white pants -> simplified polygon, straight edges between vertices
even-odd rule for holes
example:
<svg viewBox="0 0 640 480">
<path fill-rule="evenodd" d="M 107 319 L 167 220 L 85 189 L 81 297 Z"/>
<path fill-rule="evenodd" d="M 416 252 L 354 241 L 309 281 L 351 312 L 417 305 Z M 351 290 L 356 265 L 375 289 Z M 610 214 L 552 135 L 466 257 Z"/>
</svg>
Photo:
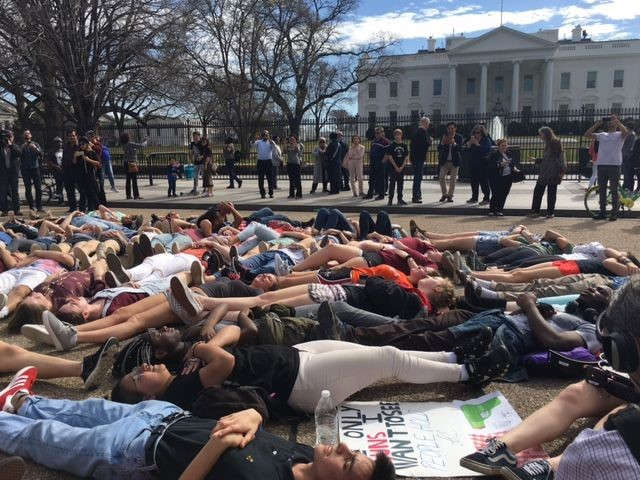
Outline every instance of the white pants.
<svg viewBox="0 0 640 480">
<path fill-rule="evenodd" d="M 31 290 L 32 290 L 45 281 L 49 275 L 42 271 L 28 267 L 23 267 L 21 268 L 14 268 L 1 273 L 0 274 L 0 293 L 8 294 L 14 288 L 20 286 L 26 286 Z"/>
<path fill-rule="evenodd" d="M 290 407 L 312 413 L 320 397 L 322 390 L 330 390 L 333 401 L 337 405 L 353 394 L 379 381 L 386 379 L 396 379 L 402 382 L 418 384 L 426 384 L 438 382 L 456 382 L 460 380 L 462 366 L 454 363 L 447 363 L 451 356 L 448 352 L 403 351 L 391 346 L 372 347 L 346 342 L 327 340 L 319 340 L 296 345 L 294 348 L 299 349 L 300 365 L 297 378 L 288 401 Z"/>
<path fill-rule="evenodd" d="M 183 253 L 178 254 L 164 253 L 145 258 L 141 264 L 125 271 L 132 282 L 158 280 L 169 277 L 178 273 L 189 270 L 193 262 L 198 260 L 195 256 Z"/>
<path fill-rule="evenodd" d="M 597 180 L 597 164 L 594 164 L 592 168 L 592 174 L 589 181 L 588 188 L 590 188 L 594 186 L 596 184 Z"/>
</svg>

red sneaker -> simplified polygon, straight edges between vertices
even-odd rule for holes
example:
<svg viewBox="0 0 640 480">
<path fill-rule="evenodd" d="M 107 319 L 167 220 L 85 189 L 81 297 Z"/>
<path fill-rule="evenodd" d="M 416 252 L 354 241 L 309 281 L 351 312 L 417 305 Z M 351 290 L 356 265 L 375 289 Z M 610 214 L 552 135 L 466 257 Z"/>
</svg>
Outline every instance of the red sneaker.
<svg viewBox="0 0 640 480">
<path fill-rule="evenodd" d="M 33 393 L 32 388 L 37 378 L 37 367 L 29 366 L 22 369 L 16 373 L 11 381 L 5 389 L 0 392 L 0 405 L 3 412 L 15 413 L 11 401 L 14 395 L 20 392 L 24 392 L 29 394 Z"/>
</svg>

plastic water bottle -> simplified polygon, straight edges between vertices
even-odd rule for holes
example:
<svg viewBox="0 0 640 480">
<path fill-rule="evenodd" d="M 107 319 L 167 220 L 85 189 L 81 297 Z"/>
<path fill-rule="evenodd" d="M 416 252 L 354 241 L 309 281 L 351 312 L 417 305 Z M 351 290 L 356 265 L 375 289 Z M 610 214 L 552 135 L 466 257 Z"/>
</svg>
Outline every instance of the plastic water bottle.
<svg viewBox="0 0 640 480">
<path fill-rule="evenodd" d="M 332 445 L 337 443 L 338 437 L 337 410 L 334 405 L 329 390 L 323 390 L 319 401 L 316 407 L 315 412 L 316 445 Z"/>
</svg>

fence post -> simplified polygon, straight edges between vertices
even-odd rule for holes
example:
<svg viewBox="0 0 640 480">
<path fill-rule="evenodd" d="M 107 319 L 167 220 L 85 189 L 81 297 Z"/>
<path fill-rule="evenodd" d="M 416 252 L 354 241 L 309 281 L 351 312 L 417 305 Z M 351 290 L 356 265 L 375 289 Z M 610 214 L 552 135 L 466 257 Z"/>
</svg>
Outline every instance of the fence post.
<svg viewBox="0 0 640 480">
<path fill-rule="evenodd" d="M 151 156 L 149 155 L 144 156 L 146 157 L 148 169 L 149 183 L 150 186 L 153 186 L 153 175 L 151 161 Z"/>
</svg>

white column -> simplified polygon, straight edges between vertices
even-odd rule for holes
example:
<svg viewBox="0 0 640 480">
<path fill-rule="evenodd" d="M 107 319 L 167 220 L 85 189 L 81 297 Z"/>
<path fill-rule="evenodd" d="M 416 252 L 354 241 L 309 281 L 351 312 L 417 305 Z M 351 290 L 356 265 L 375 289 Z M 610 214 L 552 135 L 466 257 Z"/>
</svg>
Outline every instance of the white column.
<svg viewBox="0 0 640 480">
<path fill-rule="evenodd" d="M 484 62 L 481 66 L 481 70 L 480 93 L 480 100 L 479 113 L 486 113 L 487 109 L 487 77 L 488 65 Z"/>
<path fill-rule="evenodd" d="M 544 89 L 543 106 L 543 110 L 552 110 L 553 104 L 553 86 L 554 68 L 553 60 L 549 59 L 545 63 Z"/>
<path fill-rule="evenodd" d="M 457 76 L 456 65 L 450 65 L 449 72 L 449 114 L 457 114 Z"/>
<path fill-rule="evenodd" d="M 519 112 L 519 101 L 520 79 L 520 61 L 514 61 L 513 64 L 512 82 L 511 105 L 511 112 Z"/>
</svg>

